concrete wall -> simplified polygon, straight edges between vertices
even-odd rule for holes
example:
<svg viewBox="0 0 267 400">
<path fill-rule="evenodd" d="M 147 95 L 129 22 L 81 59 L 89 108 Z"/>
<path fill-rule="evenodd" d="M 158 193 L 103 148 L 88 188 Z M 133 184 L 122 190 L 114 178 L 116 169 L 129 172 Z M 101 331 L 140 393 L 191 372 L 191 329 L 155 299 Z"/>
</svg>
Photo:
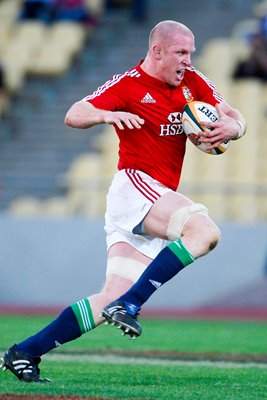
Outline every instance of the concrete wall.
<svg viewBox="0 0 267 400">
<path fill-rule="evenodd" d="M 103 220 L 88 220 L 75 218 L 59 219 L 22 219 L 12 218 L 4 214 L 0 218 L 0 304 L 47 306 L 62 306 L 67 305 L 97 291 L 103 283 L 105 275 L 106 253 L 103 226 Z M 150 308 L 159 307 L 191 308 L 204 305 L 212 302 L 261 279 L 264 275 L 264 265 L 267 247 L 267 225 L 247 225 L 225 224 L 220 227 L 222 231 L 222 240 L 219 246 L 211 253 L 188 267 L 172 280 L 155 293 L 148 303 Z"/>
</svg>

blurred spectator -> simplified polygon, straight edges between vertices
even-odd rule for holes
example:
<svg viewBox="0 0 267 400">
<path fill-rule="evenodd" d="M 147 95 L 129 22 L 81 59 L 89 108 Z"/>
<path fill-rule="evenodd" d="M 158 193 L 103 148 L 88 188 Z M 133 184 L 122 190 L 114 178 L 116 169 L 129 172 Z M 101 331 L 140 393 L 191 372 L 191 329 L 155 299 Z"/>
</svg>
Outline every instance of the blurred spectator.
<svg viewBox="0 0 267 400">
<path fill-rule="evenodd" d="M 52 21 L 53 17 L 53 11 L 55 0 L 24 0 L 21 7 L 21 12 L 19 17 L 21 20 L 34 19 L 49 23 L 50 22 Z"/>
<path fill-rule="evenodd" d="M 234 72 L 234 78 L 238 79 L 243 78 L 258 78 L 264 81 L 267 81 L 267 20 L 265 16 L 261 21 L 259 31 L 251 34 L 249 39 L 250 49 L 250 53 L 247 59 L 240 61 L 236 68 Z"/>
<path fill-rule="evenodd" d="M 94 24 L 95 22 L 94 18 L 90 15 L 89 10 L 84 0 L 24 0 L 20 16 L 20 19 L 24 20 L 27 19 L 36 19 L 45 22 L 50 23 L 56 21 L 71 21 L 80 22 L 86 24 Z"/>
<path fill-rule="evenodd" d="M 94 24 L 96 22 L 89 12 L 89 8 L 86 5 L 85 0 L 55 0 L 54 13 L 54 19 L 58 21 L 73 21 L 80 22 L 86 25 Z"/>
</svg>

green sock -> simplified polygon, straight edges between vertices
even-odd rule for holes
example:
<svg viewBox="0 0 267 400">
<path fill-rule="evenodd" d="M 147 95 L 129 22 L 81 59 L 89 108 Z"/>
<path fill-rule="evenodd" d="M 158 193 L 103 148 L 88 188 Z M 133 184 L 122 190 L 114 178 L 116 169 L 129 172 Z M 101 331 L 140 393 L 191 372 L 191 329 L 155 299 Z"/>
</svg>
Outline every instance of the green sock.
<svg viewBox="0 0 267 400">
<path fill-rule="evenodd" d="M 74 313 L 80 328 L 82 334 L 91 330 L 95 328 L 95 324 L 90 304 L 88 299 L 86 298 L 82 300 L 81 300 L 76 303 L 74 303 L 71 307 Z"/>
<path fill-rule="evenodd" d="M 194 257 L 193 257 L 183 244 L 180 238 L 177 240 L 169 244 L 168 247 L 179 259 L 182 263 L 184 267 L 190 264 L 195 261 Z"/>
</svg>

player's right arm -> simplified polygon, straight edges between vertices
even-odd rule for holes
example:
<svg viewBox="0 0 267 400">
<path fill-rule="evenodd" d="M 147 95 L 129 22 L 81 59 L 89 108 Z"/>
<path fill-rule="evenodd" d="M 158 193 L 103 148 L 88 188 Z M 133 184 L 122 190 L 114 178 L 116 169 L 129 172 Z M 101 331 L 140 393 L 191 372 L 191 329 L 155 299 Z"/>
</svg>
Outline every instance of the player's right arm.
<svg viewBox="0 0 267 400">
<path fill-rule="evenodd" d="M 75 128 L 86 129 L 99 124 L 109 124 L 117 126 L 119 129 L 123 130 L 125 126 L 130 129 L 134 129 L 135 128 L 140 129 L 143 124 L 144 124 L 144 120 L 137 115 L 131 113 L 120 111 L 114 111 L 99 109 L 95 107 L 90 103 L 85 101 L 78 101 L 71 106 L 66 115 L 64 121 L 66 125 Z"/>
</svg>

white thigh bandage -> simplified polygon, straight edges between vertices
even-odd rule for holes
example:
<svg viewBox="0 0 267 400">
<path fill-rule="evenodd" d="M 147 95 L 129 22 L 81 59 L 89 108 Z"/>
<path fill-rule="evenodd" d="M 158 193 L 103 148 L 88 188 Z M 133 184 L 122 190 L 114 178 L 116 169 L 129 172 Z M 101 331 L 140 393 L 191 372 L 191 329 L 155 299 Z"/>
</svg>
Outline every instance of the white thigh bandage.
<svg viewBox="0 0 267 400">
<path fill-rule="evenodd" d="M 181 237 L 181 234 L 184 226 L 187 221 L 190 217 L 192 215 L 198 213 L 196 214 L 201 214 L 208 215 L 208 209 L 203 205 L 199 203 L 195 203 L 188 206 L 175 210 L 171 216 L 170 219 L 167 230 L 167 236 L 170 241 L 173 241 Z"/>
<path fill-rule="evenodd" d="M 116 256 L 114 257 L 108 258 L 107 265 L 106 275 L 113 273 L 115 274 L 123 277 L 130 280 L 135 283 L 139 278 L 147 267 L 147 265 L 143 263 L 132 258 L 126 257 Z"/>
</svg>

